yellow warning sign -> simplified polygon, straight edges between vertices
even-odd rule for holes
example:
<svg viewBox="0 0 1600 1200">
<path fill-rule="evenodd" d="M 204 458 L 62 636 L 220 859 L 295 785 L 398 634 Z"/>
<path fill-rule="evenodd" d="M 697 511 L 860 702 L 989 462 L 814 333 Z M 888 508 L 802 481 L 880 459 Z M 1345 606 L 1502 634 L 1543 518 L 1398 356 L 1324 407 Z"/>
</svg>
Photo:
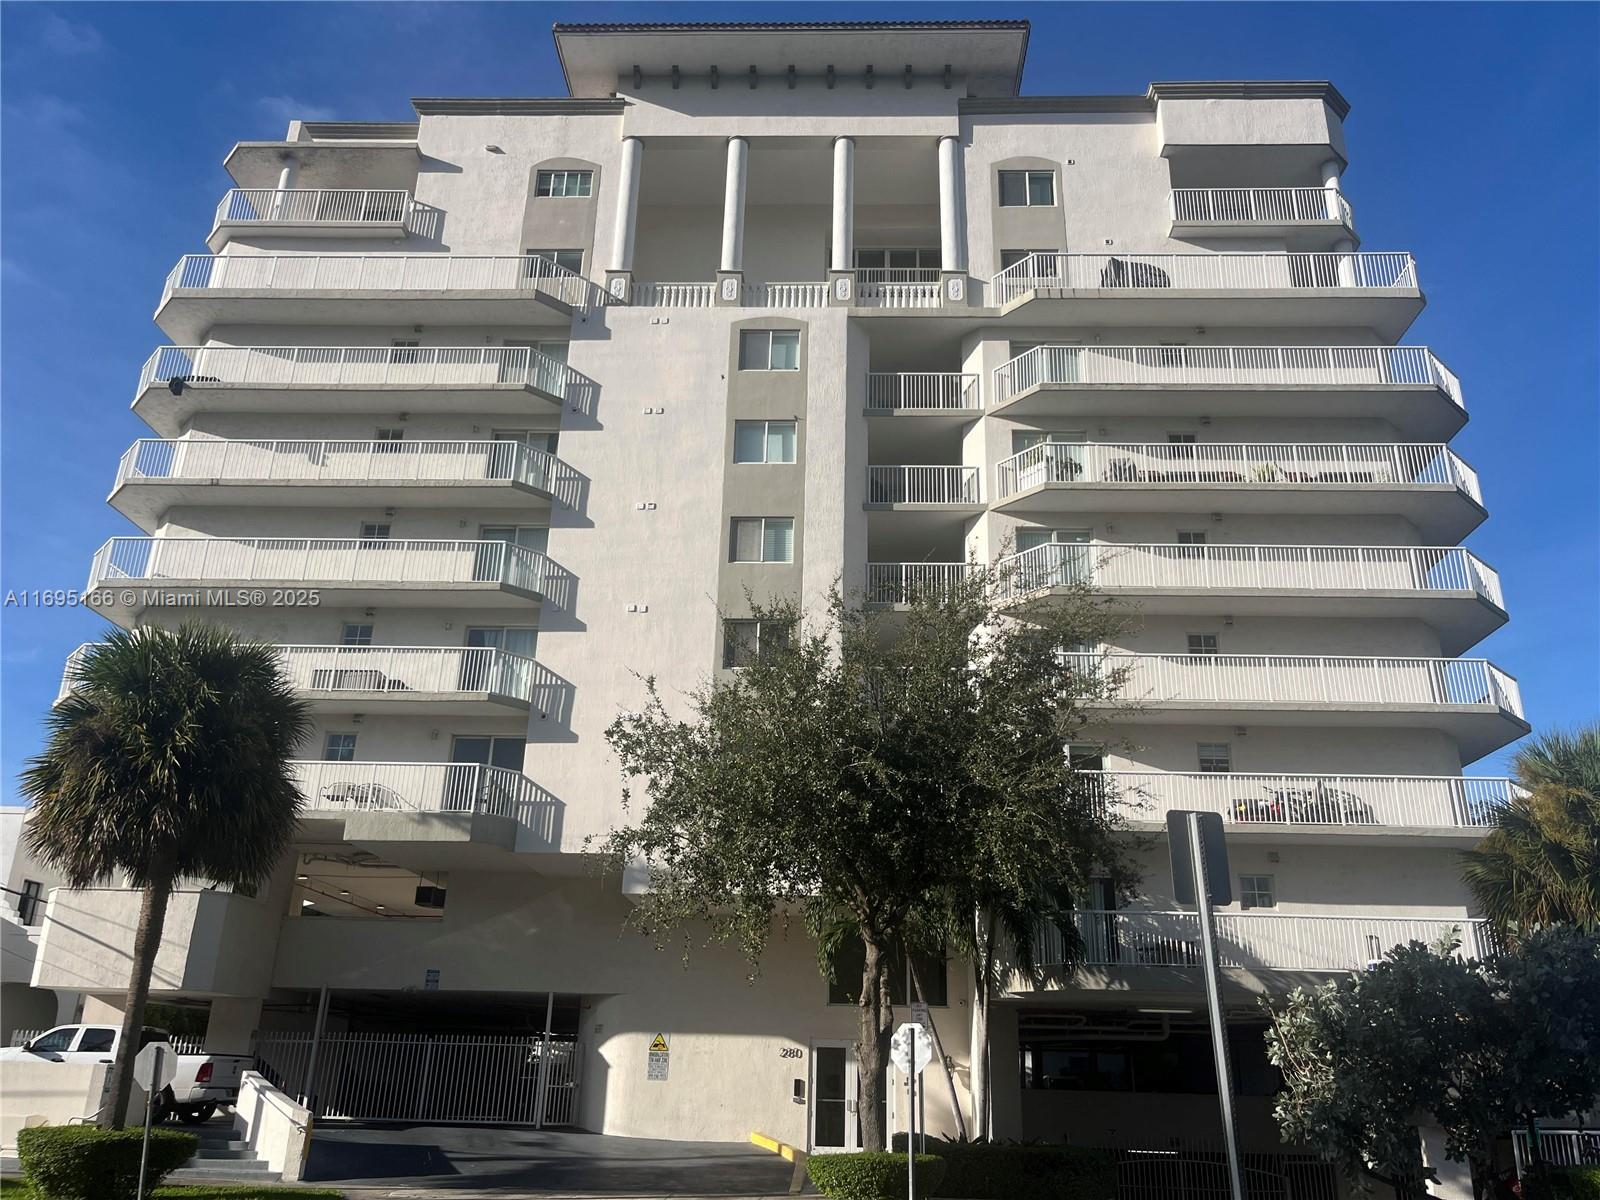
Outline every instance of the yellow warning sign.
<svg viewBox="0 0 1600 1200">
<path fill-rule="evenodd" d="M 669 1052 L 669 1047 L 667 1039 L 664 1034 L 657 1033 L 649 1047 L 650 1052 L 655 1053 L 664 1053 Z"/>
</svg>

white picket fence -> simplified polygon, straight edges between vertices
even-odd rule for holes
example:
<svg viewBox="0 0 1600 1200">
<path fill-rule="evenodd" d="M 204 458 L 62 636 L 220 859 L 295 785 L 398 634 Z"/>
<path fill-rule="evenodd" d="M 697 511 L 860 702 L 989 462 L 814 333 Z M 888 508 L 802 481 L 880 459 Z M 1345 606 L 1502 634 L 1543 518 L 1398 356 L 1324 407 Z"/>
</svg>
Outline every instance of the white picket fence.
<svg viewBox="0 0 1600 1200">
<path fill-rule="evenodd" d="M 263 1033 L 257 1043 L 257 1068 L 280 1089 L 310 1105 L 320 1117 L 385 1122 L 428 1122 L 473 1124 L 570 1125 L 576 1120 L 582 1049 L 575 1040 L 534 1035 L 499 1036 L 411 1033 L 326 1033 L 317 1044 L 315 1077 L 307 1088 L 312 1042 L 310 1033 Z"/>
</svg>

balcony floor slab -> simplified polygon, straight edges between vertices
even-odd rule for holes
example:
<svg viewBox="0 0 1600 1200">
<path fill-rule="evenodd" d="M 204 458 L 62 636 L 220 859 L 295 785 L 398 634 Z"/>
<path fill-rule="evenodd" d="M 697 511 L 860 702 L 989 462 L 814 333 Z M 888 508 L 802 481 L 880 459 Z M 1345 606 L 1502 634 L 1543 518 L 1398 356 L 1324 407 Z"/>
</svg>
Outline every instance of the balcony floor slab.
<svg viewBox="0 0 1600 1200">
<path fill-rule="evenodd" d="M 139 617 L 156 610 L 180 610 L 197 614 L 208 612 L 217 620 L 221 612 L 258 603 L 252 593 L 265 593 L 270 606 L 274 592 L 293 597 L 309 591 L 319 592 L 321 606 L 359 608 L 365 607 L 525 609 L 542 601 L 540 594 L 499 582 L 420 583 L 353 582 L 349 580 L 272 580 L 162 579 L 144 580 L 96 581 L 96 598 L 90 607 L 123 628 L 131 628 Z"/>
<path fill-rule="evenodd" d="M 207 244 L 213 253 L 218 253 L 234 238 L 252 239 L 256 238 L 289 237 L 300 239 L 386 240 L 400 242 L 407 236 L 407 225 L 404 219 L 389 221 L 363 220 L 349 221 L 327 220 L 283 220 L 258 219 L 254 220 L 225 220 L 216 224 L 207 239 Z"/>
<path fill-rule="evenodd" d="M 525 290 L 432 290 L 428 291 L 247 289 L 176 288 L 166 297 L 154 315 L 156 324 L 177 345 L 200 345 L 213 325 L 457 325 L 570 327 L 574 307 L 533 287 Z"/>
</svg>

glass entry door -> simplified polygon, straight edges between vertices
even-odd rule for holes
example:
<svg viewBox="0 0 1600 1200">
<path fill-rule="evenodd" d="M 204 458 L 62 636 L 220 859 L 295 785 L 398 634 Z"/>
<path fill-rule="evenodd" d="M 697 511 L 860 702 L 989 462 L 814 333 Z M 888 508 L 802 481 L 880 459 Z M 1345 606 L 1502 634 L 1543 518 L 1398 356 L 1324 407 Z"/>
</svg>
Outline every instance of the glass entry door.
<svg viewBox="0 0 1600 1200">
<path fill-rule="evenodd" d="M 518 737 L 458 736 L 453 739 L 451 762 L 462 766 L 449 771 L 444 807 L 446 811 L 472 811 L 475 801 L 482 800 L 492 808 L 501 786 L 497 781 L 487 779 L 466 764 L 499 767 L 521 773 L 524 763 L 525 739 Z"/>
<path fill-rule="evenodd" d="M 858 1085 L 857 1068 L 853 1048 L 845 1043 L 814 1043 L 812 1049 L 811 1128 L 811 1154 L 850 1152 L 860 1150 L 861 1144 L 857 1107 Z"/>
</svg>

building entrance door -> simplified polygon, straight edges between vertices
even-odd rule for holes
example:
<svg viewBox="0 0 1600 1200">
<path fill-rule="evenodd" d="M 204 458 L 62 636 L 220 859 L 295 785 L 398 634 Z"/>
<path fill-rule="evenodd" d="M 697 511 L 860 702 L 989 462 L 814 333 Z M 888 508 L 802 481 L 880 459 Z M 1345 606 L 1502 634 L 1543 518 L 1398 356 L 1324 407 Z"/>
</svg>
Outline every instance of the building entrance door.
<svg viewBox="0 0 1600 1200">
<path fill-rule="evenodd" d="M 847 1043 L 813 1042 L 810 1123 L 810 1152 L 817 1154 L 859 1151 L 861 1144 L 857 1107 L 858 1085 L 857 1067 L 853 1048 Z"/>
</svg>

